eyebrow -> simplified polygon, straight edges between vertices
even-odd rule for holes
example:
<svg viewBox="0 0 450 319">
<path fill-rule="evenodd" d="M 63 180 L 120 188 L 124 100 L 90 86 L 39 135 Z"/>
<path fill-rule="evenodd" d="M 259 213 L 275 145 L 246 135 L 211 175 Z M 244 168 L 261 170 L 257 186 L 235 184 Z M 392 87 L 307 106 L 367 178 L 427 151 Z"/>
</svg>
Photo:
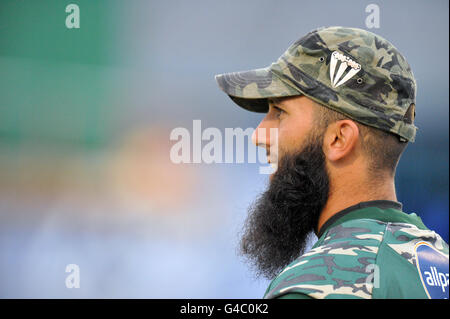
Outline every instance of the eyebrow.
<svg viewBox="0 0 450 319">
<path fill-rule="evenodd" d="M 277 105 L 285 106 L 285 104 L 283 100 L 279 99 L 270 98 L 269 97 L 268 102 L 272 102 L 270 103 Z"/>
</svg>

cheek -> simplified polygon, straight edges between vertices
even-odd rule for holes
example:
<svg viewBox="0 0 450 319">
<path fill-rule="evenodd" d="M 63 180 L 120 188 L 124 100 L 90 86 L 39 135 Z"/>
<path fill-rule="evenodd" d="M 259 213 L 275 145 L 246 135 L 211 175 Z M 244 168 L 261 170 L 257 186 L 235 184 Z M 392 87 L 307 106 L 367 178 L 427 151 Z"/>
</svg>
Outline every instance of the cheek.
<svg viewBox="0 0 450 319">
<path fill-rule="evenodd" d="M 278 133 L 278 146 L 280 150 L 291 151 L 298 150 L 301 146 L 305 138 L 310 130 L 310 126 L 307 121 L 296 120 L 293 118 L 284 122 L 280 127 Z"/>
</svg>

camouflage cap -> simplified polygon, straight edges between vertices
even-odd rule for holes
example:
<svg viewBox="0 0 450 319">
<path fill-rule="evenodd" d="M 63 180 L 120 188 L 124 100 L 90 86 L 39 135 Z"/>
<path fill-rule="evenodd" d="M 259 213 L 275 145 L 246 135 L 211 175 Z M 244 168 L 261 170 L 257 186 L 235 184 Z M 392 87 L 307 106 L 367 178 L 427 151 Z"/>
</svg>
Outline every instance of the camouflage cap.
<svg viewBox="0 0 450 319">
<path fill-rule="evenodd" d="M 254 70 L 216 75 L 216 80 L 221 89 L 238 105 L 248 110 L 256 112 L 268 112 L 268 98 L 304 95 L 323 105 L 343 114 L 356 121 L 398 135 L 401 141 L 414 141 L 417 127 L 404 117 L 410 107 L 415 107 L 416 83 L 412 70 L 406 60 L 392 44 L 383 38 L 368 31 L 356 28 L 338 27 L 327 27 L 312 31 L 291 45 L 279 59 L 268 67 Z"/>
</svg>

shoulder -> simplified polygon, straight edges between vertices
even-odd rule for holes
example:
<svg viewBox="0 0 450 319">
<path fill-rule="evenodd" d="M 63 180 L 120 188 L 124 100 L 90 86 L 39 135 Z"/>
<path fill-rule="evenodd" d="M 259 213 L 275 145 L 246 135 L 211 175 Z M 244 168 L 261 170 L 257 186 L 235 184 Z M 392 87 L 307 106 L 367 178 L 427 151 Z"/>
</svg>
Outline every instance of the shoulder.
<svg viewBox="0 0 450 319">
<path fill-rule="evenodd" d="M 417 255 L 417 248 L 423 244 L 427 244 L 435 250 L 448 256 L 449 252 L 448 245 L 440 236 L 440 235 L 433 231 L 428 229 L 420 229 L 413 225 L 405 223 L 388 223 L 386 230 L 386 238 L 383 246 L 391 249 L 400 256 L 415 266 L 417 266 L 416 253 Z"/>
<path fill-rule="evenodd" d="M 427 229 L 420 229 L 414 225 L 402 223 L 388 223 L 386 231 L 385 239 L 380 249 L 378 264 L 380 270 L 380 277 L 381 285 L 385 289 L 375 289 L 375 295 L 381 298 L 448 298 L 448 266 L 449 254 L 448 245 L 438 234 L 431 230 Z"/>
<path fill-rule="evenodd" d="M 386 223 L 370 219 L 358 219 L 345 222 L 331 228 L 323 235 L 312 249 L 290 264 L 273 280 L 266 293 L 265 298 L 276 298 L 289 293 L 305 294 L 313 298 L 371 298 L 372 288 L 370 283 L 371 265 L 375 264 L 377 255 L 387 227 Z"/>
</svg>

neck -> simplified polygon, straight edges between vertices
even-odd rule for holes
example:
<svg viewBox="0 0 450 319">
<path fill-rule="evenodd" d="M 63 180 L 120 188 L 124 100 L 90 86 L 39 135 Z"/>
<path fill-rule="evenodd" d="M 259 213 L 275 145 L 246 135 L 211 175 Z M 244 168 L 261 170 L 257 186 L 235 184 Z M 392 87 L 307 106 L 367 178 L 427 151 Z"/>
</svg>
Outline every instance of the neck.
<svg viewBox="0 0 450 319">
<path fill-rule="evenodd" d="M 376 185 L 373 184 L 369 187 L 367 186 L 372 183 L 350 181 L 338 183 L 330 185 L 330 190 L 328 200 L 319 217 L 317 232 L 318 232 L 326 221 L 334 215 L 344 209 L 362 202 L 376 200 L 386 200 L 397 201 L 394 181 L 392 177 L 384 180 Z"/>
</svg>

